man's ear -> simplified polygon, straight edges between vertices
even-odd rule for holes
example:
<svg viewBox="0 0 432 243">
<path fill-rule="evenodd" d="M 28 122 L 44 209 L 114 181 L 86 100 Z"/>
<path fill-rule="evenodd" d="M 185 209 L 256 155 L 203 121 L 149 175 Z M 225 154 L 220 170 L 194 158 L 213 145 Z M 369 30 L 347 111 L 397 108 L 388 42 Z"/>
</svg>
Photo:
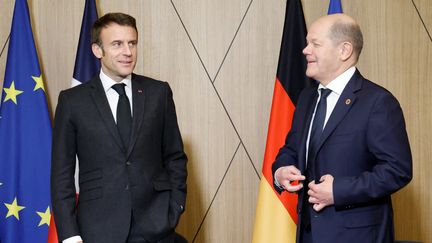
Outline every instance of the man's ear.
<svg viewBox="0 0 432 243">
<path fill-rule="evenodd" d="M 351 43 L 349 42 L 344 42 L 341 44 L 340 51 L 340 57 L 342 61 L 346 61 L 347 60 L 353 55 L 353 47 Z"/>
<path fill-rule="evenodd" d="M 102 47 L 95 43 L 93 43 L 92 46 L 92 51 L 95 56 L 99 59 L 103 57 L 103 52 Z"/>
</svg>

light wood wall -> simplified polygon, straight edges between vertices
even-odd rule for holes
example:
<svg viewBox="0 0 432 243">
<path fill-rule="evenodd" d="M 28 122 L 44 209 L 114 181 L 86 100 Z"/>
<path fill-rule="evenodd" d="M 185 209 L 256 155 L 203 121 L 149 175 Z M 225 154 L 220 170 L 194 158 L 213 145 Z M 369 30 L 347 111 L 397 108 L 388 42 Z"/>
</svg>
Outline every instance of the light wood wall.
<svg viewBox="0 0 432 243">
<path fill-rule="evenodd" d="M 284 18 L 285 0 L 128 0 L 98 0 L 99 14 L 116 11 L 129 13 L 137 19 L 140 39 L 138 62 L 136 72 L 169 82 L 173 89 L 179 121 L 187 153 L 190 159 L 189 166 L 187 209 L 177 230 L 191 242 L 251 242 L 254 216 L 261 167 L 265 145 L 267 127 Z M 432 119 L 432 97 L 429 93 L 432 89 L 432 41 L 422 23 L 421 17 L 431 34 L 432 28 L 432 5 L 429 0 L 342 0 L 344 11 L 358 20 L 364 33 L 365 45 L 358 67 L 365 76 L 390 90 L 399 100 L 404 111 L 414 160 L 414 179 L 409 185 L 393 196 L 397 238 L 432 242 L 432 195 L 428 178 L 432 171 L 431 133 Z M 28 0 L 32 19 L 33 28 L 51 109 L 55 108 L 59 91 L 68 88 L 70 84 L 84 5 L 84 0 Z M 0 0 L 0 49 L 6 41 L 10 29 L 14 0 Z M 307 24 L 327 12 L 328 0 L 302 0 Z M 7 47 L 0 59 L 0 86 L 2 85 L 7 52 Z"/>
</svg>

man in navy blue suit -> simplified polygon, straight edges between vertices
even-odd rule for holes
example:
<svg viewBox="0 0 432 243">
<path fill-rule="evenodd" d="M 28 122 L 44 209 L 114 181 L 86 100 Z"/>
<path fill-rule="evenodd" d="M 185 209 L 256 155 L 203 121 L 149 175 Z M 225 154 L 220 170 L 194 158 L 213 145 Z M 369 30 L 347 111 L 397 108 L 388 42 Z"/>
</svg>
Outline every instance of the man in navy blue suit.
<svg viewBox="0 0 432 243">
<path fill-rule="evenodd" d="M 394 242 L 394 227 L 391 194 L 408 184 L 412 177 L 412 158 L 402 110 L 396 98 L 387 90 L 364 78 L 355 67 L 363 46 L 363 38 L 359 25 L 349 16 L 342 14 L 336 14 L 321 17 L 311 25 L 307 37 L 307 45 L 303 52 L 307 60 L 307 68 L 306 75 L 318 81 L 318 85 L 304 89 L 299 97 L 290 132 L 273 165 L 274 185 L 278 192 L 286 191 L 299 194 L 298 215 L 297 242 L 308 243 L 367 243 L 372 242 L 386 243 Z"/>
</svg>

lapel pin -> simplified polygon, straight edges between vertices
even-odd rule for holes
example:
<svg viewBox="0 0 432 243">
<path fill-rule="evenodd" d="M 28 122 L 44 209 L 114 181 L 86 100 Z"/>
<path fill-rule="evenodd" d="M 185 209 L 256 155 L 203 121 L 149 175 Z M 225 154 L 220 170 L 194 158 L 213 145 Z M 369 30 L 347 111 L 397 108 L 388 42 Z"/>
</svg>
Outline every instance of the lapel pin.
<svg viewBox="0 0 432 243">
<path fill-rule="evenodd" d="M 345 104 L 348 105 L 351 103 L 351 99 L 346 99 Z"/>
<path fill-rule="evenodd" d="M 138 89 L 137 91 L 138 93 L 142 93 L 144 92 L 140 89 Z"/>
</svg>

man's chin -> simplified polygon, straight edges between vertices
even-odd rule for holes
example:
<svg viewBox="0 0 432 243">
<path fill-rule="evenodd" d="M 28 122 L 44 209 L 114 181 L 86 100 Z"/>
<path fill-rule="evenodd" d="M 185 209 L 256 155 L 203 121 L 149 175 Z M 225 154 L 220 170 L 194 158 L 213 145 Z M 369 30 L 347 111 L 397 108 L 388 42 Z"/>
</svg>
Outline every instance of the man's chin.
<svg viewBox="0 0 432 243">
<path fill-rule="evenodd" d="M 311 71 L 307 69 L 306 72 L 306 76 L 310 78 L 313 78 L 314 74 L 313 76 L 313 72 L 311 72 Z"/>
</svg>

